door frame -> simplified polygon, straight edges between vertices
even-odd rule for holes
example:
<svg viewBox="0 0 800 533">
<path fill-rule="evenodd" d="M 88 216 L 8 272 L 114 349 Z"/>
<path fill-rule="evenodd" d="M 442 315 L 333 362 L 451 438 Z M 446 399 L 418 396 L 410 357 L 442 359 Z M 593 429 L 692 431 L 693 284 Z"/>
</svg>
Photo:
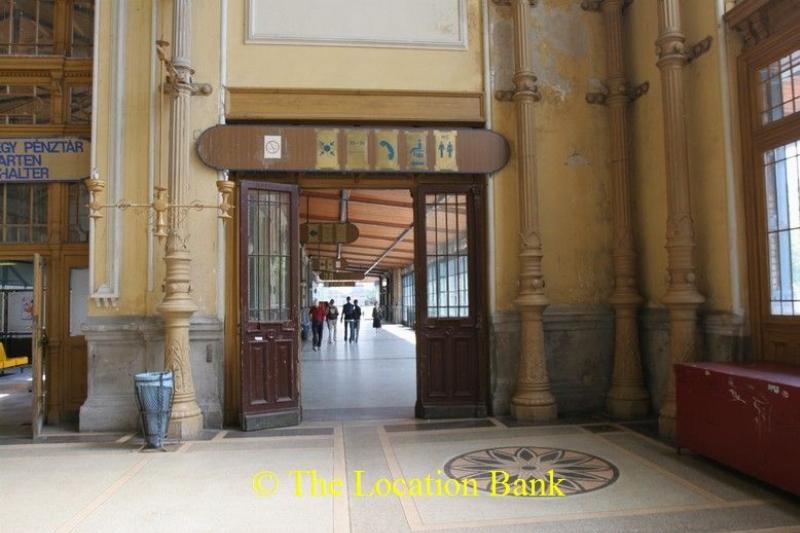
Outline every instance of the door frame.
<svg viewBox="0 0 800 533">
<path fill-rule="evenodd" d="M 298 194 L 302 194 L 303 190 L 360 189 L 369 190 L 402 189 L 411 191 L 412 196 L 416 196 L 418 188 L 425 186 L 446 186 L 467 187 L 476 192 L 477 196 L 474 225 L 476 233 L 476 263 L 479 273 L 476 277 L 478 298 L 476 306 L 486 311 L 475 315 L 481 330 L 479 352 L 479 405 L 456 406 L 452 409 L 430 410 L 416 415 L 428 417 L 441 417 L 486 416 L 491 414 L 491 403 L 489 397 L 489 387 L 488 284 L 484 278 L 487 271 L 486 225 L 484 221 L 487 197 L 485 191 L 488 175 L 463 175 L 409 174 L 368 176 L 362 173 L 348 175 L 317 173 L 313 174 L 250 172 L 231 170 L 229 179 L 236 182 L 253 181 L 298 186 Z M 241 386 L 241 290 L 240 275 L 241 237 L 240 216 L 234 216 L 232 222 L 226 225 L 226 266 L 224 344 L 224 397 L 223 408 L 225 425 L 240 426 Z M 236 194 L 237 211 L 241 211 L 239 205 L 241 194 Z M 297 385 L 301 388 L 302 376 L 298 376 Z M 417 392 L 418 396 L 420 383 L 417 376 Z M 419 254 L 415 253 L 415 262 L 419 260 Z M 300 408 L 302 408 L 302 395 L 300 395 Z M 299 267 L 294 274 L 299 275 Z"/>
</svg>

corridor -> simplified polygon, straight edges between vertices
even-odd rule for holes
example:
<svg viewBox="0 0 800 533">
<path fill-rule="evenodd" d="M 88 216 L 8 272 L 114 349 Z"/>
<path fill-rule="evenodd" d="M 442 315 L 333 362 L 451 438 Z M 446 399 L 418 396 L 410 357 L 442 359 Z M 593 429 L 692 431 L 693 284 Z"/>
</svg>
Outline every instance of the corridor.
<svg viewBox="0 0 800 533">
<path fill-rule="evenodd" d="M 329 335 L 326 325 L 320 352 L 313 351 L 310 337 L 302 344 L 301 359 L 301 384 L 304 419 L 309 421 L 330 420 L 346 420 L 386 418 L 408 418 L 413 416 L 416 391 L 415 364 L 416 360 L 414 331 L 399 325 L 385 324 L 379 329 L 373 328 L 371 320 L 361 320 L 358 343 L 344 342 L 344 323 L 337 323 L 337 341 L 329 344 Z M 371 308 L 365 308 L 364 317 L 371 317 Z"/>
</svg>

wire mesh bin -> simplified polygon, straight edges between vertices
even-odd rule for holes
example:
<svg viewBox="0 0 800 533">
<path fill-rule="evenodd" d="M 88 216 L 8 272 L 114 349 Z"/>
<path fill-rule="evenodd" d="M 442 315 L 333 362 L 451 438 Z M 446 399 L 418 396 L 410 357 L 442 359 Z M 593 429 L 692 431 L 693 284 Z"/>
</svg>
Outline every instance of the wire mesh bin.
<svg viewBox="0 0 800 533">
<path fill-rule="evenodd" d="M 146 447 L 159 449 L 163 447 L 163 443 L 167 435 L 173 398 L 174 389 L 172 372 L 149 372 L 135 375 L 135 386 L 137 401 L 139 407 L 142 430 L 146 443 Z"/>
</svg>

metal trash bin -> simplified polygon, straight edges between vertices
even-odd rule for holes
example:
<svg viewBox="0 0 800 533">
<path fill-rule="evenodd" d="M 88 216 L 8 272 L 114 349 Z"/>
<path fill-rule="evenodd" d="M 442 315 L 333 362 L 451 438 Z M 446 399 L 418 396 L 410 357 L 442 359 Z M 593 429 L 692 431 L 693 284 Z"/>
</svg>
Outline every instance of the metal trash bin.
<svg viewBox="0 0 800 533">
<path fill-rule="evenodd" d="M 142 431 L 148 448 L 154 448 L 159 449 L 163 447 L 163 441 L 166 439 L 172 406 L 174 389 L 172 372 L 149 372 L 135 375 L 135 390 L 140 413 Z"/>
</svg>

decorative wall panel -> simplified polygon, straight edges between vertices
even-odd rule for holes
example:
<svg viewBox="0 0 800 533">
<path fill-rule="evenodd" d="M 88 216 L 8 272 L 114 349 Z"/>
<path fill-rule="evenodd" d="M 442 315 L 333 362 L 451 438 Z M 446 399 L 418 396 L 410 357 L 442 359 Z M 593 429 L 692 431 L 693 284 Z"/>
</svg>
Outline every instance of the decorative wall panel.
<svg viewBox="0 0 800 533">
<path fill-rule="evenodd" d="M 248 0 L 247 41 L 251 43 L 268 42 L 362 46 L 383 46 L 437 48 L 467 48 L 467 19 L 466 0 Z"/>
</svg>

